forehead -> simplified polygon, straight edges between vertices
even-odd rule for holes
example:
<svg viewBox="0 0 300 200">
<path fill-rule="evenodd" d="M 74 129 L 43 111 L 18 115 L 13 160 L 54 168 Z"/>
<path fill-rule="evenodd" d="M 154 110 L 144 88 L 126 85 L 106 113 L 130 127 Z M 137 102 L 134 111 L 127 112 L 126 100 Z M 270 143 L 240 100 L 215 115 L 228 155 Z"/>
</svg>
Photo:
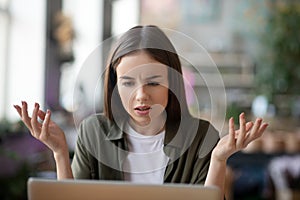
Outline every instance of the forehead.
<svg viewBox="0 0 300 200">
<path fill-rule="evenodd" d="M 142 75 L 140 76 L 146 75 L 144 76 L 156 74 L 165 75 L 167 74 L 167 66 L 157 61 L 150 56 L 146 53 L 142 51 L 139 52 L 135 53 L 124 56 L 121 60 L 116 69 L 118 78 L 120 76 L 126 75 L 129 76 L 135 76 Z"/>
</svg>

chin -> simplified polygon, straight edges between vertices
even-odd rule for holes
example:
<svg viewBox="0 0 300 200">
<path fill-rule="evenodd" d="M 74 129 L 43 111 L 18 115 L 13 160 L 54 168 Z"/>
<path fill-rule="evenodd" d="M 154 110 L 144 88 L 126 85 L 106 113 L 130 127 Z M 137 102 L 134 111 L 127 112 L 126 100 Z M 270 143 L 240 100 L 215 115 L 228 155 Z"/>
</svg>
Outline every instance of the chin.
<svg viewBox="0 0 300 200">
<path fill-rule="evenodd" d="M 141 126 L 145 126 L 150 124 L 151 120 L 149 119 L 145 120 L 147 119 L 143 120 L 139 119 L 134 119 L 134 123 L 136 123 L 136 124 Z"/>
</svg>

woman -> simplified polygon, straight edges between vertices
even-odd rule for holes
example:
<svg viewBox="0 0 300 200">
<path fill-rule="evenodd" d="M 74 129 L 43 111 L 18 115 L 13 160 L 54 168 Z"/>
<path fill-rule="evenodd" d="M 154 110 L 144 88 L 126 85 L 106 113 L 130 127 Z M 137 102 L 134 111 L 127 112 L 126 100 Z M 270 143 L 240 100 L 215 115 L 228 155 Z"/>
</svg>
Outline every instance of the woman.
<svg viewBox="0 0 300 200">
<path fill-rule="evenodd" d="M 229 119 L 229 134 L 220 139 L 218 133 L 209 122 L 192 117 L 189 113 L 186 101 L 180 61 L 172 44 L 165 34 L 157 26 L 136 26 L 128 31 L 119 39 L 108 60 L 104 83 L 105 93 L 104 114 L 97 114 L 89 117 L 81 123 L 74 157 L 71 168 L 70 163 L 68 149 L 63 131 L 51 119 L 51 111 L 43 112 L 36 102 L 31 119 L 27 113 L 27 102 L 22 102 L 22 106 L 14 106 L 33 136 L 47 145 L 53 152 L 56 163 L 58 179 L 71 178 L 77 178 L 111 180 L 125 180 L 133 182 L 162 183 L 168 182 L 213 185 L 219 187 L 224 195 L 226 161 L 232 154 L 244 148 L 251 142 L 262 135 L 267 126 L 260 118 L 253 122 L 246 123 L 244 112 L 239 117 L 240 125 L 239 129 L 235 131 L 233 119 Z M 38 122 L 39 117 L 44 122 Z"/>
</svg>

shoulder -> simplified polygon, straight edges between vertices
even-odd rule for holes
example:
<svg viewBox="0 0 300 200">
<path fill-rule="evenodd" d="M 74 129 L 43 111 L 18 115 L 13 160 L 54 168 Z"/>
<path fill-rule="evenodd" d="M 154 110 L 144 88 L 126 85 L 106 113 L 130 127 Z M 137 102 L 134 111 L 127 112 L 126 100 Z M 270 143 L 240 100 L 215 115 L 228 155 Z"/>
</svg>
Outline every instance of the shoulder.
<svg viewBox="0 0 300 200">
<path fill-rule="evenodd" d="M 207 130 L 206 131 L 206 133 L 215 134 L 219 135 L 218 131 L 217 130 L 209 121 L 202 119 L 197 118 L 195 119 L 199 121 L 199 129 L 203 131 Z"/>
<path fill-rule="evenodd" d="M 210 134 L 219 135 L 219 134 L 216 128 L 208 121 L 200 118 L 190 117 L 186 120 L 187 122 L 186 124 L 190 127 L 197 127 L 197 135 L 202 136 L 200 135 L 205 136 L 206 134 Z"/>
<path fill-rule="evenodd" d="M 191 117 L 187 119 L 186 120 L 185 131 L 186 129 L 188 133 L 188 137 L 193 140 L 193 145 L 198 146 L 206 145 L 208 144 L 212 147 L 216 145 L 220 138 L 219 133 L 215 127 L 208 121 L 200 118 Z"/>
<path fill-rule="evenodd" d="M 83 120 L 80 124 L 78 132 L 80 138 L 90 138 L 103 136 L 107 135 L 114 125 L 114 123 L 109 120 L 106 116 L 101 113 L 97 114 L 94 114 L 89 116 Z"/>
<path fill-rule="evenodd" d="M 99 128 L 107 128 L 111 127 L 113 123 L 103 114 L 101 113 L 97 114 L 95 114 L 91 115 L 86 118 L 81 122 L 80 126 L 89 129 L 95 129 L 95 128 L 99 130 Z"/>
<path fill-rule="evenodd" d="M 82 121 L 82 124 L 97 125 L 99 125 L 99 123 L 108 123 L 109 120 L 108 119 L 105 115 L 101 113 L 96 113 L 98 114 L 94 114 L 87 117 Z"/>
<path fill-rule="evenodd" d="M 195 119 L 193 120 L 198 120 L 199 122 L 198 130 L 196 138 L 198 138 L 198 143 L 195 145 L 197 145 L 199 149 L 198 152 L 198 156 L 200 157 L 204 157 L 204 156 L 209 154 L 216 145 L 220 139 L 219 132 L 209 121 L 202 119 L 193 118 Z"/>
</svg>

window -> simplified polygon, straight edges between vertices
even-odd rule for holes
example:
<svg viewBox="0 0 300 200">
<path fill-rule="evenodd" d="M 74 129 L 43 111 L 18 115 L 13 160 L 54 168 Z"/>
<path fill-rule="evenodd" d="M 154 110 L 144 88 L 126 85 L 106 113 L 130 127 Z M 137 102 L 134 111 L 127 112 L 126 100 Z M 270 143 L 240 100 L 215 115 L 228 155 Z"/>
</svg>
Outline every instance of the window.
<svg viewBox="0 0 300 200">
<path fill-rule="evenodd" d="M 6 95 L 7 91 L 6 86 L 7 78 L 6 73 L 7 75 L 7 67 L 8 62 L 7 58 L 8 38 L 10 16 L 9 7 L 9 1 L 7 0 L 0 0 L 0 98 L 2 102 L 0 106 L 0 119 L 3 118 L 4 114 L 4 105 L 7 105 L 7 100 Z"/>
<path fill-rule="evenodd" d="M 34 102 L 38 102 L 43 103 L 44 89 L 44 67 L 45 57 L 44 53 L 45 45 L 45 28 L 46 6 L 46 0 L 0 0 L 0 51 L 1 51 L 0 56 L 0 97 L 1 101 L 0 108 L 0 118 L 5 118 L 9 120 L 17 120 L 19 118 L 16 112 L 13 108 L 13 104 L 20 104 L 21 100 L 27 100 L 32 107 Z M 33 109 L 29 106 L 29 110 Z"/>
</svg>

